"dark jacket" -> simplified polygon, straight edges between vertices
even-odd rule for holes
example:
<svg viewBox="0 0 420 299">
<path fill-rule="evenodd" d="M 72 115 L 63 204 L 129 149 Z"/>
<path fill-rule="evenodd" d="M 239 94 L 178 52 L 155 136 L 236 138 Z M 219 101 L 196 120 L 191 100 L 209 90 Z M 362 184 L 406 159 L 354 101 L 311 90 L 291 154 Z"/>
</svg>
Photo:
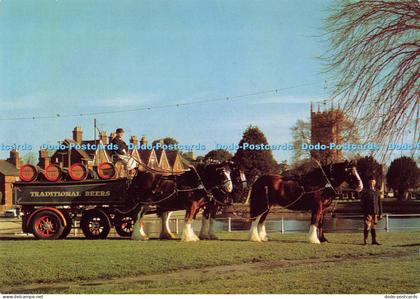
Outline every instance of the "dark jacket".
<svg viewBox="0 0 420 299">
<path fill-rule="evenodd" d="M 382 205 L 379 193 L 379 191 L 370 189 L 371 188 L 366 188 L 361 194 L 361 202 L 363 213 L 366 215 L 373 215 L 371 214 L 381 215 L 382 213 Z"/>
<path fill-rule="evenodd" d="M 122 139 L 118 138 L 114 138 L 111 140 L 111 144 L 116 145 L 117 148 L 114 150 L 114 154 L 117 155 L 117 154 L 120 155 L 128 154 L 128 147 L 126 143 Z M 125 149 L 125 154 L 124 152 Z"/>
</svg>

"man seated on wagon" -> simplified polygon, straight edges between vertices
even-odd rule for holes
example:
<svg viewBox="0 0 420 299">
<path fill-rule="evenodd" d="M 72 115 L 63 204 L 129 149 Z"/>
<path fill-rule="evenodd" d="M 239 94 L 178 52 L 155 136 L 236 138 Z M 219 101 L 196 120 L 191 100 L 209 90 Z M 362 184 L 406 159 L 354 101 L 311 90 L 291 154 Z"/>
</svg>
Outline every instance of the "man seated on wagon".
<svg viewBox="0 0 420 299">
<path fill-rule="evenodd" d="M 116 134 L 114 138 L 109 142 L 114 146 L 113 154 L 112 158 L 115 165 L 118 177 L 125 177 L 129 176 L 131 170 L 129 166 L 130 158 L 128 151 L 128 147 L 123 139 L 124 135 L 124 129 L 118 128 L 116 130 Z"/>
<path fill-rule="evenodd" d="M 128 153 L 128 147 L 124 140 L 123 141 L 124 133 L 125 133 L 123 129 L 124 128 L 119 128 L 117 129 L 116 130 L 116 134 L 114 138 L 112 139 L 110 143 L 115 146 L 114 147 L 113 156 L 114 162 L 121 160 L 123 161 L 128 159 L 129 158 Z"/>
</svg>

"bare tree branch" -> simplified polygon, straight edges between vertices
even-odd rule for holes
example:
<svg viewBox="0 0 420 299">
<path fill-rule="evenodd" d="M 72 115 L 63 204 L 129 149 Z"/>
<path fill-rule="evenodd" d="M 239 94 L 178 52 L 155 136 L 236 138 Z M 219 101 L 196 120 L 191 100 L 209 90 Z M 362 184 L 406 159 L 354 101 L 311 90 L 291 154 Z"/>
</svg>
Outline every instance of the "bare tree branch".
<svg viewBox="0 0 420 299">
<path fill-rule="evenodd" d="M 379 154 L 385 159 L 390 153 L 386 145 L 391 142 L 401 142 L 406 138 L 411 137 L 416 143 L 420 138 L 418 116 L 420 88 L 420 7 L 419 1 L 388 1 L 366 0 L 352 1 L 339 1 L 326 22 L 330 45 L 330 49 L 326 56 L 327 62 L 327 71 L 331 73 L 335 88 L 333 92 L 333 98 L 344 102 L 343 108 L 346 113 L 354 118 L 359 128 L 364 128 L 364 135 L 372 141 L 385 145 Z"/>
</svg>

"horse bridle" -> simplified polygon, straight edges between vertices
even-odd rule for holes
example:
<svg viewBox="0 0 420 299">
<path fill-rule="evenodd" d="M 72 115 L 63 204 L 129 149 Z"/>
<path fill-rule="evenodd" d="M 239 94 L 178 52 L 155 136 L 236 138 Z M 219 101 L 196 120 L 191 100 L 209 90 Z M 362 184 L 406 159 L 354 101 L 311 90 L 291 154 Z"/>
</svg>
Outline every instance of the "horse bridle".
<svg viewBox="0 0 420 299">
<path fill-rule="evenodd" d="M 324 189 L 331 188 L 337 196 L 338 193 L 339 194 L 334 187 L 331 181 L 333 179 L 329 179 L 324 170 L 321 164 L 318 160 L 315 160 L 321 170 L 322 173 L 326 181 L 326 183 L 322 190 Z M 330 174 L 332 171 L 332 163 L 330 166 Z"/>
</svg>

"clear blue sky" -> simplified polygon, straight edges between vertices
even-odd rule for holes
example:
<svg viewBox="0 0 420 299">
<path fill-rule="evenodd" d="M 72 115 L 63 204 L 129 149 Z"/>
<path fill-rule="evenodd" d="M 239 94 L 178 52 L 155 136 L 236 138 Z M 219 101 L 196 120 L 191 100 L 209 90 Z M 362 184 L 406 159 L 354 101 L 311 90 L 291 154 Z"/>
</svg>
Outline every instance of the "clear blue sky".
<svg viewBox="0 0 420 299">
<path fill-rule="evenodd" d="M 291 142 L 290 127 L 300 118 L 309 117 L 309 101 L 324 98 L 324 77 L 321 73 L 322 63 L 317 57 L 325 52 L 327 44 L 321 37 L 323 17 L 327 16 L 329 1 L 185 1 L 90 1 L 50 0 L 25 1 L 2 0 L 0 4 L 0 91 L 1 117 L 20 117 L 118 110 L 250 93 L 263 90 L 302 85 L 307 86 L 281 91 L 276 95 L 252 97 L 234 101 L 191 106 L 97 116 L 99 126 L 109 132 L 117 127 L 124 127 L 129 134 L 146 135 L 150 140 L 171 135 L 183 143 L 203 143 L 210 150 L 214 143 L 238 143 L 246 127 L 250 124 L 260 126 L 270 143 Z M 93 116 L 36 120 L 1 121 L 0 144 L 27 143 L 37 146 L 43 143 L 54 143 L 70 136 L 74 125 L 81 125 L 87 139 L 93 137 Z M 291 152 L 273 152 L 278 161 L 290 158 Z M 5 157 L 9 153 L 2 151 L 0 156 Z"/>
</svg>

